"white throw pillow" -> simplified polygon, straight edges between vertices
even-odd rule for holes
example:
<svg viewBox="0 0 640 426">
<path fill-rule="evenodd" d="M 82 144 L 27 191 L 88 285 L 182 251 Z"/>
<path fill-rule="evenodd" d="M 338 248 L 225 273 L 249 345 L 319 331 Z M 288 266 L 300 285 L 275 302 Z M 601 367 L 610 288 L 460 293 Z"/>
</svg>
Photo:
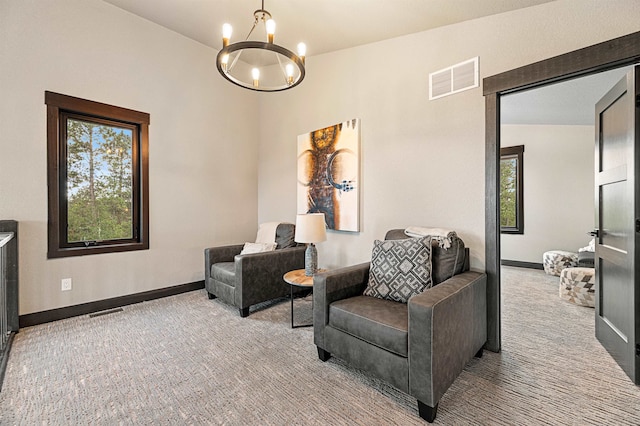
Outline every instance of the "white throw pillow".
<svg viewBox="0 0 640 426">
<path fill-rule="evenodd" d="M 276 247 L 276 243 L 258 243 L 246 242 L 240 254 L 242 255 L 247 254 L 259 253 L 264 252 L 274 251 Z"/>
</svg>

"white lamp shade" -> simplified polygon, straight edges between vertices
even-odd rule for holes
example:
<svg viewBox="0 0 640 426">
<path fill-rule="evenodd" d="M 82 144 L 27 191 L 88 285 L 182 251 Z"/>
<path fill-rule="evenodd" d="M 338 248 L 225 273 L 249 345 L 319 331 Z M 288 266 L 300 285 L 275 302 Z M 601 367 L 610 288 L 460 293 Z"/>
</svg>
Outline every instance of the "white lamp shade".
<svg viewBox="0 0 640 426">
<path fill-rule="evenodd" d="M 296 220 L 296 226 L 294 240 L 300 243 L 314 243 L 321 242 L 326 240 L 326 232 L 325 217 L 323 213 L 313 213 L 309 214 L 298 214 Z"/>
</svg>

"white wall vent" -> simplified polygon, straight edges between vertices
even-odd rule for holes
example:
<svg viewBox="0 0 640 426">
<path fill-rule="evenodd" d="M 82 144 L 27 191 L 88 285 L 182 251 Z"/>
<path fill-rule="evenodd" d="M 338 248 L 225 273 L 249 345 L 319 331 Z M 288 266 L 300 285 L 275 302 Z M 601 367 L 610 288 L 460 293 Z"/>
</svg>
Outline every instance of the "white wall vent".
<svg viewBox="0 0 640 426">
<path fill-rule="evenodd" d="M 480 86 L 479 85 L 479 73 L 478 66 L 479 56 L 475 58 L 465 61 L 444 69 L 434 72 L 429 75 L 429 99 L 432 100 Z"/>
</svg>

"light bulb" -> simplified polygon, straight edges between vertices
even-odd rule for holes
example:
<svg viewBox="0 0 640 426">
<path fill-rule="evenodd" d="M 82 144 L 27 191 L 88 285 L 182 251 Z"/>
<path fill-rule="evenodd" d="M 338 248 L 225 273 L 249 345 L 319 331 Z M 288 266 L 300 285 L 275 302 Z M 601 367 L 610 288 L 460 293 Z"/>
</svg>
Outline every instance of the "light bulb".
<svg viewBox="0 0 640 426">
<path fill-rule="evenodd" d="M 254 87 L 258 87 L 259 85 L 260 70 L 258 68 L 254 68 L 252 69 L 252 73 L 253 83 Z"/>
<path fill-rule="evenodd" d="M 227 72 L 227 66 L 229 58 L 229 56 L 230 55 L 226 54 L 222 56 L 221 61 L 221 65 L 224 72 Z"/>
<path fill-rule="evenodd" d="M 268 37 L 268 41 L 269 43 L 273 43 L 274 36 L 276 27 L 276 22 L 272 19 L 268 19 L 265 24 Z"/>
<path fill-rule="evenodd" d="M 229 43 L 230 38 L 232 34 L 232 27 L 230 24 L 226 23 L 223 26 L 222 30 L 223 34 L 223 47 L 226 47 Z"/>
<path fill-rule="evenodd" d="M 230 38 L 232 34 L 232 27 L 230 24 L 226 23 L 224 24 L 223 25 L 223 38 L 230 39 Z"/>
<path fill-rule="evenodd" d="M 305 63 L 306 47 L 306 45 L 302 42 L 297 45 L 298 55 L 300 58 L 303 64 Z"/>
<path fill-rule="evenodd" d="M 298 55 L 299 56 L 303 59 L 306 54 L 306 45 L 302 42 L 297 45 Z"/>
<path fill-rule="evenodd" d="M 294 68 L 292 64 L 290 63 L 288 64 L 287 64 L 285 68 L 286 72 L 287 80 L 288 85 L 291 85 L 293 82 L 293 78 Z"/>
</svg>

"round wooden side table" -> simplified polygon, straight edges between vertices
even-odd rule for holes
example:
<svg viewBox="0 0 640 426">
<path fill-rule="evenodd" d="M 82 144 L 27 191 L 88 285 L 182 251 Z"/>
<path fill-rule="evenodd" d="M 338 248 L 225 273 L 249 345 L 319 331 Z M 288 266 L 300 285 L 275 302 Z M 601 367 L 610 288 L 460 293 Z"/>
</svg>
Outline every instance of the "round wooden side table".
<svg viewBox="0 0 640 426">
<path fill-rule="evenodd" d="M 305 276 L 305 269 L 300 269 L 296 270 L 290 271 L 283 276 L 284 281 L 290 285 L 291 293 L 290 291 L 291 305 L 291 328 L 308 327 L 313 326 L 313 323 L 310 324 L 294 325 L 294 287 L 305 288 L 313 288 L 313 276 Z M 319 269 L 318 272 L 324 272 L 324 269 Z"/>
</svg>

